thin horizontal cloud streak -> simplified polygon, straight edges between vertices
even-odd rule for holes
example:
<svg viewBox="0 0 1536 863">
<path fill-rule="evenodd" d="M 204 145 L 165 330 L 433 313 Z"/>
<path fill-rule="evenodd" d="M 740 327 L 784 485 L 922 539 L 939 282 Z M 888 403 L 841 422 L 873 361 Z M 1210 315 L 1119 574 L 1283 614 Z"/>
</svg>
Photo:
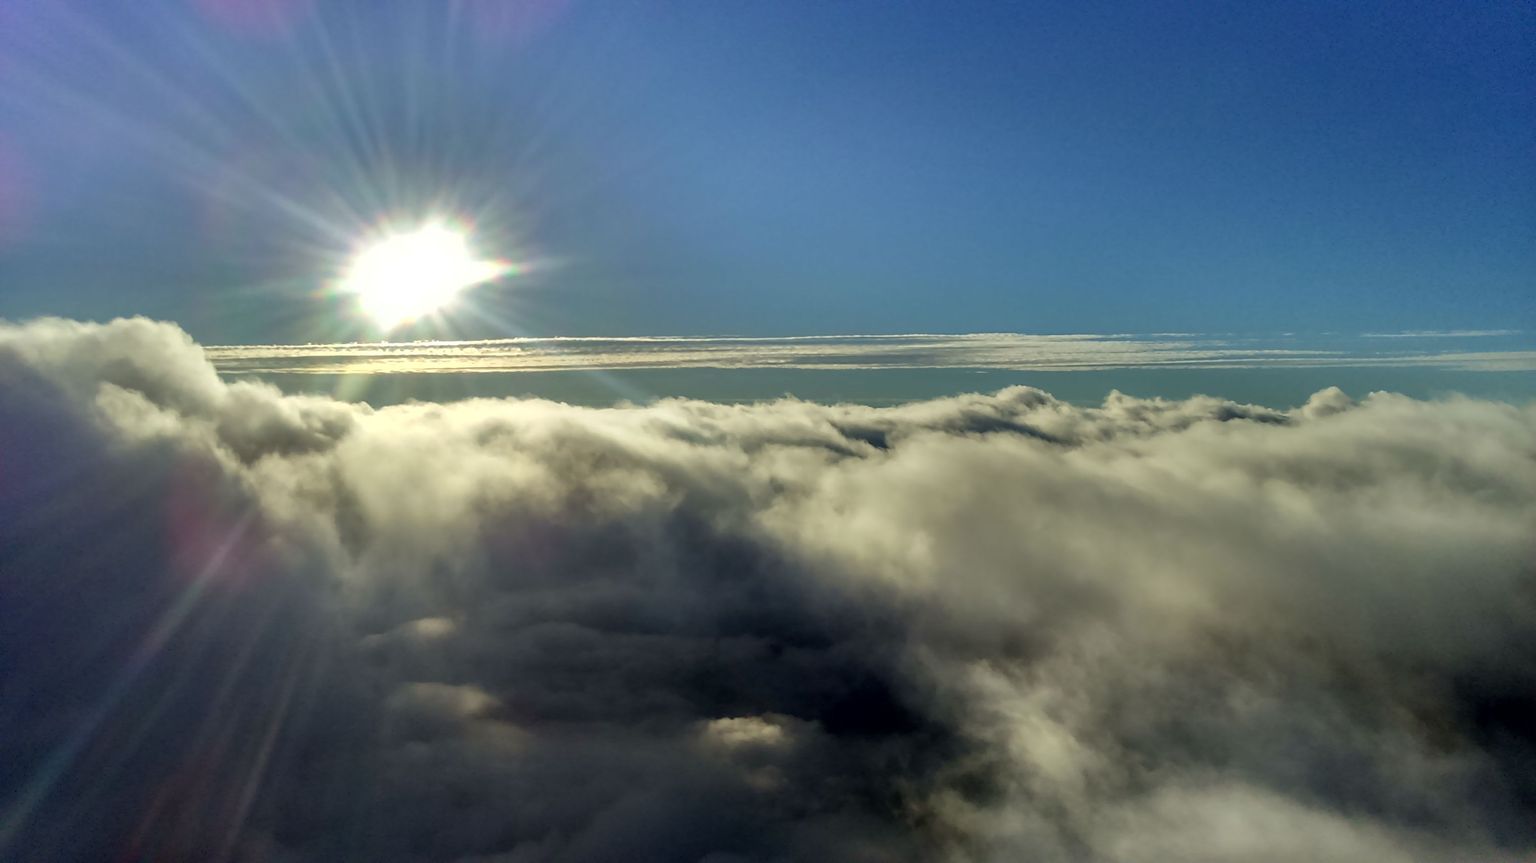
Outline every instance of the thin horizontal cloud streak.
<svg viewBox="0 0 1536 863">
<path fill-rule="evenodd" d="M 220 346 L 207 348 L 207 357 L 225 374 L 455 373 L 689 368 L 872 369 L 978 369 L 1053 371 L 1136 368 L 1302 368 L 1372 366 L 1429 367 L 1476 371 L 1536 371 L 1536 350 L 1367 349 L 1364 338 L 1323 346 L 1259 338 L 1178 334 L 1148 335 L 1033 335 L 1009 333 L 972 334 L 845 335 L 771 338 L 709 337 L 589 338 L 526 338 L 480 341 Z M 1513 332 L 1402 334 L 1405 338 L 1469 339 L 1519 335 Z"/>
<path fill-rule="evenodd" d="M 1026 386 L 885 408 L 794 401 L 728 405 L 677 399 L 610 410 L 510 399 L 372 408 L 221 377 L 201 347 L 171 325 L 135 319 L 101 325 L 52 320 L 0 327 L 0 609 L 0 855 L 56 860 L 497 861 L 1202 861 L 1515 859 L 1535 852 L 1536 526 L 1536 406 L 1323 391 L 1292 411 L 1214 399 L 1109 399 L 1081 408 Z"/>
<path fill-rule="evenodd" d="M 1363 333 L 1361 338 L 1385 338 L 1404 339 L 1427 338 L 1493 338 L 1522 335 L 1522 331 L 1510 329 L 1486 329 L 1482 330 L 1416 330 L 1380 333 Z"/>
</svg>

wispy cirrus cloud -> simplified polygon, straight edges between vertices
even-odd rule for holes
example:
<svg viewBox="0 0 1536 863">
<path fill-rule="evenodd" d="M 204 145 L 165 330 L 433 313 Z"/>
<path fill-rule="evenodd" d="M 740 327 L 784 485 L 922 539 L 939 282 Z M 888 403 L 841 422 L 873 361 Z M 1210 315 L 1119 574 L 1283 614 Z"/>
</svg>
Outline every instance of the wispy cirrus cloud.
<svg viewBox="0 0 1536 863">
<path fill-rule="evenodd" d="M 1536 349 L 1444 351 L 1446 338 L 1518 337 L 1517 331 L 1466 331 L 1458 333 L 1394 334 L 1405 339 L 1418 337 L 1438 339 L 1434 348 L 1406 345 L 1385 351 L 1361 337 L 1318 339 L 1186 334 L 1079 334 L 1043 335 L 1012 333 L 859 335 L 764 337 L 568 337 L 426 342 L 216 346 L 207 348 L 207 356 L 222 373 L 350 374 L 506 372 L 686 368 L 880 369 L 939 368 L 1057 371 L 1127 368 L 1224 368 L 1366 366 L 1439 367 L 1466 370 L 1536 370 Z"/>
<path fill-rule="evenodd" d="M 1460 330 L 1410 330 L 1394 332 L 1366 333 L 1362 334 L 1362 338 L 1490 338 L 1522 335 L 1522 331 L 1510 329 L 1464 329 Z"/>
</svg>

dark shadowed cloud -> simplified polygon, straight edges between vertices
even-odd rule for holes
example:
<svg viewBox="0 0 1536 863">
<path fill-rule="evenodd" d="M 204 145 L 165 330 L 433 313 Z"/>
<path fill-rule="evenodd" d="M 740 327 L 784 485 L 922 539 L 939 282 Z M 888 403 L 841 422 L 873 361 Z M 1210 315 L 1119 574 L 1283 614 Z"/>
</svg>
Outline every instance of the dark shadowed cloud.
<svg viewBox="0 0 1536 863">
<path fill-rule="evenodd" d="M 137 319 L 95 325 L 56 320 L 0 326 L 0 854 L 9 859 L 315 861 L 995 861 L 1462 860 L 1522 856 L 1536 847 L 1536 409 L 1486 401 L 1322 392 L 1289 412 L 1207 398 L 1172 401 L 1116 396 L 1087 409 L 1025 387 L 884 408 L 783 401 L 737 406 L 680 400 L 606 411 L 527 399 L 371 407 L 220 379 L 200 347 L 174 326 Z"/>
</svg>

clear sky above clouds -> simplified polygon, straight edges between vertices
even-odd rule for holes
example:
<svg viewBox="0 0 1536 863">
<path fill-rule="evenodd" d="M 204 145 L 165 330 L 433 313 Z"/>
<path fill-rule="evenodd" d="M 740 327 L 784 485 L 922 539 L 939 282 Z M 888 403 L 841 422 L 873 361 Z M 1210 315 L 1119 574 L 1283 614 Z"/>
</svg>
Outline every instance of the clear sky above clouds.
<svg viewBox="0 0 1536 863">
<path fill-rule="evenodd" d="M 337 335 L 335 303 L 317 295 L 369 227 L 443 211 L 474 219 L 481 248 L 534 265 L 477 297 L 487 317 L 458 323 L 456 335 L 912 332 L 1365 331 L 1529 326 L 1536 315 L 1536 11 L 1528 3 L 693 3 L 297 2 L 293 0 L 146 0 L 129 4 L 12 0 L 0 8 L 0 317 L 148 315 L 180 321 L 203 342 L 278 342 Z"/>
</svg>

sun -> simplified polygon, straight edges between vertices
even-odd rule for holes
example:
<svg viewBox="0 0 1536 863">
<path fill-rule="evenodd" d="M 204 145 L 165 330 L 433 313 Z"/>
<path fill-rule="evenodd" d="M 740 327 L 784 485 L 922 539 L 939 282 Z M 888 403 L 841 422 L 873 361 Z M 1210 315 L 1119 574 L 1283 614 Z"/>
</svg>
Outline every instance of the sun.
<svg viewBox="0 0 1536 863">
<path fill-rule="evenodd" d="M 467 288 L 495 279 L 511 271 L 511 265 L 505 261 L 478 258 L 474 253 L 464 232 L 434 221 L 411 231 L 387 235 L 363 249 L 351 262 L 341 282 L 341 291 L 356 295 L 362 310 L 383 329 L 388 330 L 419 319 L 448 306 Z"/>
</svg>

